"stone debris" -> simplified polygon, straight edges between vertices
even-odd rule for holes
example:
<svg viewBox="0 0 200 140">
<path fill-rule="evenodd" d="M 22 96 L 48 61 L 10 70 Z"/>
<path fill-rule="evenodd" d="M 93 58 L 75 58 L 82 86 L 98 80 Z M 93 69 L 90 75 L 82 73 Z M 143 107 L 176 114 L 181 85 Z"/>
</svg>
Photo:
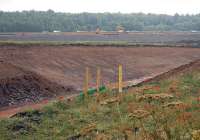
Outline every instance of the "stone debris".
<svg viewBox="0 0 200 140">
<path fill-rule="evenodd" d="M 184 103 L 180 101 L 174 101 L 176 102 L 171 102 L 164 105 L 162 106 L 165 107 L 177 107 L 183 105 L 184 105 Z"/>
<path fill-rule="evenodd" d="M 193 131 L 192 132 L 192 140 L 200 140 L 200 130 L 195 130 Z"/>
<path fill-rule="evenodd" d="M 129 117 L 132 118 L 136 118 L 141 119 L 150 115 L 151 114 L 147 111 L 141 109 L 137 109 L 139 110 L 136 110 L 132 113 L 129 114 Z"/>
<path fill-rule="evenodd" d="M 80 134 L 81 136 L 85 136 L 86 135 L 92 131 L 96 129 L 96 124 L 94 123 L 92 123 L 87 126 L 81 129 Z"/>
<path fill-rule="evenodd" d="M 111 104 L 116 102 L 120 102 L 120 99 L 117 97 L 112 97 L 114 98 L 110 98 L 103 101 L 99 103 L 102 105 L 104 105 Z"/>
<path fill-rule="evenodd" d="M 163 100 L 172 99 L 173 97 L 174 96 L 169 94 L 163 93 L 159 94 L 151 94 L 139 95 L 137 98 L 138 102 L 139 101 L 149 100 L 147 101 L 155 100 Z"/>
</svg>

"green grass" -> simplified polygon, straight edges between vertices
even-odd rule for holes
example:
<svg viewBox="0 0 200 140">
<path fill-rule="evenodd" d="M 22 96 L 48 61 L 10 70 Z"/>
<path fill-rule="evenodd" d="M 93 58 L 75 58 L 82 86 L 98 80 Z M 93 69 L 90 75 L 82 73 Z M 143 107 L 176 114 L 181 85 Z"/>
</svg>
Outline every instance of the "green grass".
<svg viewBox="0 0 200 140">
<path fill-rule="evenodd" d="M 85 41 L 34 41 L 30 40 L 22 41 L 10 40 L 6 40 L 4 41 L 0 41 L 0 46 L 59 46 L 57 47 L 62 46 L 105 46 L 122 47 L 186 47 L 190 48 L 194 46 L 188 46 L 172 44 L 165 44 L 145 43 L 133 43 L 125 41 L 117 40 L 119 41 L 89 41 L 91 40 Z"/>
<path fill-rule="evenodd" d="M 10 46 L 14 45 L 19 46 L 31 46 L 35 45 L 44 46 L 44 45 L 51 46 L 60 46 L 71 45 L 76 46 L 74 45 L 90 46 L 102 46 L 106 45 L 117 46 L 129 46 L 129 43 L 125 41 L 27 41 L 29 40 L 25 41 L 19 41 L 9 40 L 7 41 L 0 41 L 0 45 L 6 45 Z"/>
<path fill-rule="evenodd" d="M 70 102 L 64 101 L 58 101 L 50 104 L 39 111 L 31 110 L 27 111 L 26 116 L 19 116 L 12 118 L 0 120 L 0 135 L 2 140 L 33 140 L 37 139 L 48 140 L 60 140 L 76 138 L 81 140 L 106 139 L 118 140 L 131 139 L 142 140 L 146 139 L 151 140 L 188 140 L 192 139 L 192 131 L 200 129 L 200 103 L 196 100 L 200 95 L 200 72 L 194 72 L 184 75 L 175 77 L 158 82 L 151 83 L 130 89 L 122 94 L 118 94 L 111 91 L 102 94 L 91 96 L 82 100 L 75 100 Z M 161 100 L 154 99 L 150 102 L 143 100 L 138 100 L 138 97 L 148 95 L 160 94 L 161 93 L 165 93 L 175 96 L 171 99 Z M 173 103 L 175 102 L 182 102 L 182 105 L 167 107 L 165 105 L 169 103 Z M 138 110 L 143 112 L 137 113 Z"/>
</svg>

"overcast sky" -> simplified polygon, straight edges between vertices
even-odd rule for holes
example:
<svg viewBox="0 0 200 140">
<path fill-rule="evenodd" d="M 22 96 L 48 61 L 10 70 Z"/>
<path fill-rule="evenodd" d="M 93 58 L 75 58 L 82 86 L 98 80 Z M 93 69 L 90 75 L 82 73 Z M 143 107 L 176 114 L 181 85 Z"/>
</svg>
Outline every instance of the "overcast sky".
<svg viewBox="0 0 200 140">
<path fill-rule="evenodd" d="M 12 11 L 33 10 L 38 10 L 45 11 L 49 9 L 51 9 L 55 11 L 64 12 L 76 13 L 85 12 L 111 12 L 132 13 L 136 13 L 140 12 L 147 13 L 168 14 L 172 15 L 176 13 L 183 14 L 195 14 L 200 13 L 200 0 L 0 0 L 0 10 L 7 11 Z"/>
</svg>

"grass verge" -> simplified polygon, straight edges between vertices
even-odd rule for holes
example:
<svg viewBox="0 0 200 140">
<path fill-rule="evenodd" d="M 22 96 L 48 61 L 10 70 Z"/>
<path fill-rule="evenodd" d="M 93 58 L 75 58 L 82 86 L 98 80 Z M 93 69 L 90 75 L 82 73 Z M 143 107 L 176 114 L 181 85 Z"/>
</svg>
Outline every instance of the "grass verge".
<svg viewBox="0 0 200 140">
<path fill-rule="evenodd" d="M 19 46 L 23 47 L 34 46 L 92 46 L 101 47 L 105 46 L 120 47 L 173 47 L 196 48 L 200 48 L 197 46 L 188 45 L 184 44 L 168 43 L 133 43 L 125 41 L 89 41 L 28 41 L 30 40 L 24 41 L 7 40 L 5 41 L 0 41 L 0 46 Z"/>
<path fill-rule="evenodd" d="M 0 120 L 0 135 L 2 140 L 11 140 L 9 139 L 26 140 L 38 139 L 47 140 L 51 139 L 58 140 L 64 140 L 62 139 L 74 140 L 78 139 L 83 140 L 117 140 L 115 139 L 122 140 L 142 140 L 146 139 L 151 140 L 189 140 L 193 138 L 193 140 L 199 140 L 200 136 L 200 71 L 195 71 L 193 72 L 156 82 L 149 83 L 141 86 L 129 89 L 124 93 L 120 94 L 112 91 L 108 91 L 103 94 L 95 94 L 83 100 L 74 100 L 70 102 L 66 101 L 59 101 L 52 103 L 40 110 L 30 110 L 16 115 L 12 118 Z"/>
</svg>

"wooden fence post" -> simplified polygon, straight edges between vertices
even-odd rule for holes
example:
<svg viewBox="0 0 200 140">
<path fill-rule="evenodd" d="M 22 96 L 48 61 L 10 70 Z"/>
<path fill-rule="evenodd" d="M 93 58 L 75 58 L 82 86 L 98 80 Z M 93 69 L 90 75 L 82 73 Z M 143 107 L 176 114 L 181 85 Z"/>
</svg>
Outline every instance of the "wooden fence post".
<svg viewBox="0 0 200 140">
<path fill-rule="evenodd" d="M 84 88 L 84 96 L 87 97 L 88 95 L 89 81 L 89 69 L 87 66 L 85 70 L 85 75 Z"/>
<path fill-rule="evenodd" d="M 96 88 L 98 93 L 99 91 L 100 85 L 101 75 L 101 71 L 99 67 L 98 66 L 97 71 L 96 84 Z"/>
<path fill-rule="evenodd" d="M 118 87 L 119 93 L 122 93 L 122 65 L 120 63 L 118 70 Z"/>
</svg>

